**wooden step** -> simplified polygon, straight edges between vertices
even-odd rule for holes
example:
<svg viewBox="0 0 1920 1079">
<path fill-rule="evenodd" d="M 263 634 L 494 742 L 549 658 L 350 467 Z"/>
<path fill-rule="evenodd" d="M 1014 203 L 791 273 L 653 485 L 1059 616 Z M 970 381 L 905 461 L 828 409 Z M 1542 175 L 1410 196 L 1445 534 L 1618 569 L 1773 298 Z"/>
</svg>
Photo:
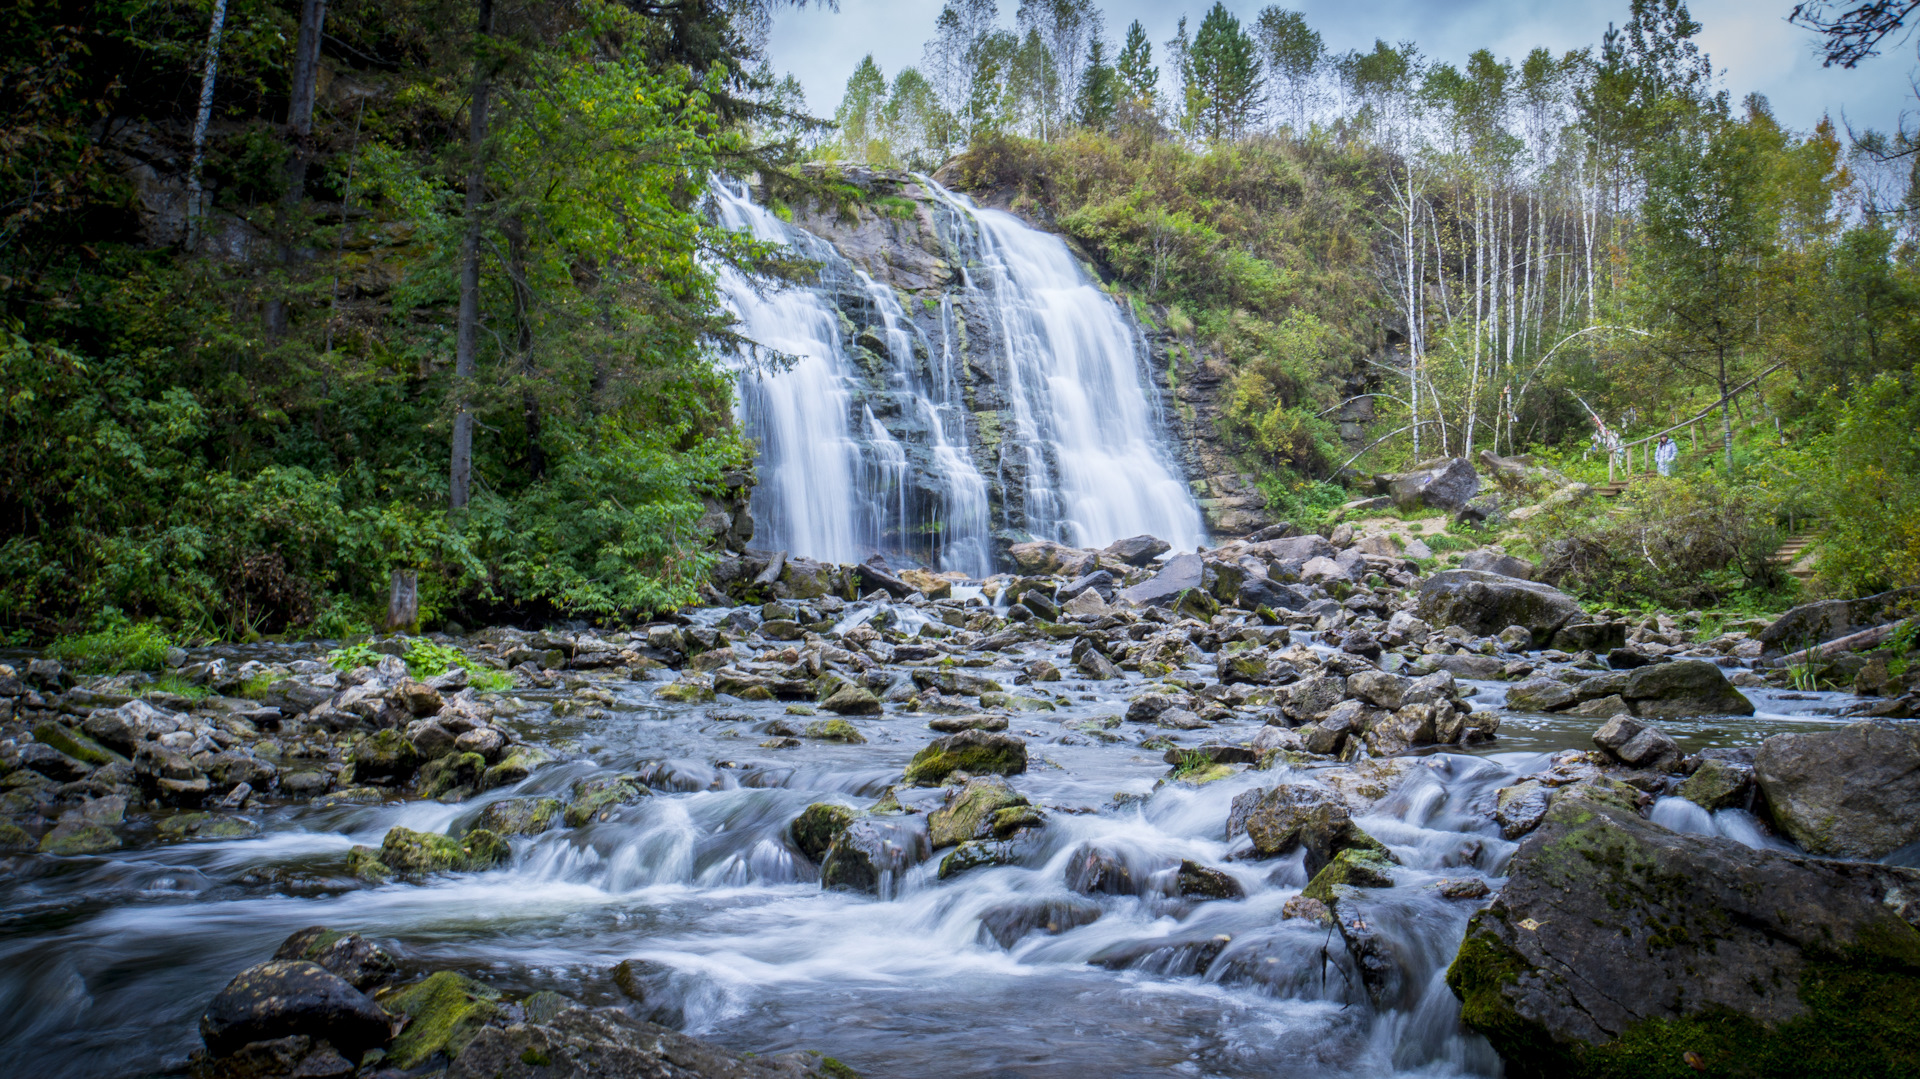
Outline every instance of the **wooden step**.
<svg viewBox="0 0 1920 1079">
<path fill-rule="evenodd" d="M 1810 557 L 1807 552 L 1814 538 L 1814 534 L 1806 533 L 1791 538 L 1782 544 L 1770 558 L 1772 564 L 1785 566 L 1788 574 L 1803 581 L 1811 578 L 1814 572 Z"/>
</svg>

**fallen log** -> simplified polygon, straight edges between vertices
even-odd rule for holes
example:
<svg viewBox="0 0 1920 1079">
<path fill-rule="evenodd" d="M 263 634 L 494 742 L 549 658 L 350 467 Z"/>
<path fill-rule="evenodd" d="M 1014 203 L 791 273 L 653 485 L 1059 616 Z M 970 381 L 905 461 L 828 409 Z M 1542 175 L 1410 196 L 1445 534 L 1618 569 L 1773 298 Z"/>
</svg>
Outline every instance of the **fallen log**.
<svg viewBox="0 0 1920 1079">
<path fill-rule="evenodd" d="M 1856 651 L 1877 645 L 1889 638 L 1903 621 L 1895 621 L 1845 636 L 1826 643 L 1782 656 L 1774 662 L 1776 667 L 1785 667 L 1815 659 L 1825 659 L 1843 652 Z"/>
</svg>

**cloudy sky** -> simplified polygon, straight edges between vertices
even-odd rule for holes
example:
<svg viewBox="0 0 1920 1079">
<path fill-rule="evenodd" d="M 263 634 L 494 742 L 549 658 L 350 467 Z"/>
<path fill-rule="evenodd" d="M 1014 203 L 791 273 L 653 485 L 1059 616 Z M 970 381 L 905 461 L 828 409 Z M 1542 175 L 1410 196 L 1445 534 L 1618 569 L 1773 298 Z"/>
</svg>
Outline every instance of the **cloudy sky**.
<svg viewBox="0 0 1920 1079">
<path fill-rule="evenodd" d="M 1914 97 L 1908 81 L 1916 62 L 1912 41 L 1899 44 L 1855 70 L 1823 69 L 1813 51 L 1814 35 L 1784 22 L 1794 0 L 1692 0 L 1690 11 L 1705 26 L 1698 38 L 1736 100 L 1753 90 L 1768 95 L 1777 116 L 1789 126 L 1807 130 L 1826 114 L 1857 127 L 1892 128 Z M 1597 44 L 1608 23 L 1626 20 L 1628 0 L 1281 0 L 1281 5 L 1303 11 L 1334 52 L 1370 47 L 1375 38 L 1416 41 L 1427 56 L 1458 63 L 1480 46 L 1517 61 L 1538 44 L 1557 52 Z M 841 0 L 839 13 L 810 8 L 777 15 L 769 49 L 774 67 L 799 76 L 815 114 L 830 115 L 854 66 L 871 52 L 889 78 L 904 65 L 917 64 L 941 6 L 940 0 Z M 1139 19 L 1154 42 L 1157 62 L 1183 13 L 1194 27 L 1212 2 L 1169 3 L 1146 0 L 1105 0 L 1108 40 L 1117 44 L 1130 20 Z M 1227 5 L 1245 23 L 1271 0 L 1228 0 Z M 1001 0 L 1002 22 L 1009 25 L 1018 0 Z"/>
</svg>

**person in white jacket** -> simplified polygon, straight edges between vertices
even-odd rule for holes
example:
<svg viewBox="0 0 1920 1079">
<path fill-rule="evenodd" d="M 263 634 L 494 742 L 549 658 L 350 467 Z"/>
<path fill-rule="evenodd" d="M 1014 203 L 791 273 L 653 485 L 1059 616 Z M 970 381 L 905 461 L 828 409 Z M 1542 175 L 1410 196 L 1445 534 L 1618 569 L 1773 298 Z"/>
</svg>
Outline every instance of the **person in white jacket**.
<svg viewBox="0 0 1920 1079">
<path fill-rule="evenodd" d="M 1677 458 L 1678 450 L 1677 444 L 1669 437 L 1663 434 L 1656 448 L 1654 458 L 1659 474 L 1664 477 L 1671 475 L 1672 462 Z"/>
</svg>

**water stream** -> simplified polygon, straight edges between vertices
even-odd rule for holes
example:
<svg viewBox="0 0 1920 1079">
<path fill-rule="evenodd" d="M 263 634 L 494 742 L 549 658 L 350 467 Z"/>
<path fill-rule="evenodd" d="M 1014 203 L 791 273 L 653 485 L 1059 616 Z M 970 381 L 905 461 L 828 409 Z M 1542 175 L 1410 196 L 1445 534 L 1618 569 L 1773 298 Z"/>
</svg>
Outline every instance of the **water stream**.
<svg viewBox="0 0 1920 1079">
<path fill-rule="evenodd" d="M 922 715 L 899 713 L 855 721 L 869 744 L 760 748 L 788 717 L 781 703 L 661 704 L 650 682 L 603 682 L 616 701 L 602 716 L 556 716 L 544 705 L 560 692 L 532 692 L 515 726 L 563 759 L 516 786 L 460 805 L 280 806 L 255 815 L 265 832 L 249 840 L 162 845 L 131 836 L 127 848 L 100 856 L 11 858 L 0 881 L 0 1048 L 46 1075 L 121 1077 L 179 1065 L 196 1044 L 199 1010 L 236 971 L 265 959 L 288 933 L 317 923 L 392 940 L 423 967 L 456 967 L 508 989 L 552 988 L 589 1003 L 615 1003 L 743 1050 L 820 1049 L 870 1076 L 1491 1076 L 1499 1065 L 1482 1040 L 1458 1033 L 1457 1006 L 1441 980 L 1476 902 L 1441 899 L 1432 883 L 1477 876 L 1496 886 L 1512 848 L 1485 815 L 1493 790 L 1541 767 L 1553 749 L 1586 747 L 1592 721 L 1509 715 L 1508 736 L 1477 752 L 1436 752 L 1413 760 L 1410 772 L 1360 823 L 1406 865 L 1365 909 L 1397 973 L 1377 1001 L 1364 990 L 1337 933 L 1279 912 L 1307 879 L 1300 857 L 1235 861 L 1246 840 L 1227 840 L 1223 826 L 1235 794 L 1291 778 L 1287 771 L 1251 771 L 1201 787 L 1159 783 L 1168 767 L 1137 742 L 1156 729 L 1112 722 L 1138 681 L 1056 683 L 1068 702 L 1055 712 L 1015 715 L 1012 730 L 1030 741 L 1031 770 L 1011 781 L 1050 817 L 1014 864 L 937 879 L 938 857 L 898 873 L 889 900 L 823 889 L 785 835 L 790 819 L 816 800 L 871 804 L 931 736 Z M 584 827 L 515 840 L 511 864 L 489 872 L 362 888 L 344 877 L 348 847 L 377 843 L 388 828 L 457 829 L 492 798 L 565 790 L 575 779 L 607 770 L 640 771 L 657 795 Z M 1669 726 L 1689 749 L 1754 743 L 1772 732 L 1834 723 L 1840 696 L 1753 692 L 1762 714 Z M 1772 845 L 1750 816 L 1732 810 L 1713 815 L 1664 800 L 1653 815 L 1668 826 Z M 1129 866 L 1133 888 L 1083 896 L 1068 889 L 1068 864 L 1091 847 Z M 1172 894 L 1172 871 L 1183 858 L 1225 870 L 1247 897 L 1199 903 Z M 1062 646 L 1036 646 L 977 672 L 1010 682 L 1016 667 Z M 1246 742 L 1259 727 L 1241 718 L 1204 732 L 1205 741 Z M 609 971 L 628 959 L 643 1000 L 624 996 Z M 1503 687 L 1475 684 L 1482 703 L 1498 704 Z M 928 809 L 939 791 L 903 795 Z"/>
</svg>

